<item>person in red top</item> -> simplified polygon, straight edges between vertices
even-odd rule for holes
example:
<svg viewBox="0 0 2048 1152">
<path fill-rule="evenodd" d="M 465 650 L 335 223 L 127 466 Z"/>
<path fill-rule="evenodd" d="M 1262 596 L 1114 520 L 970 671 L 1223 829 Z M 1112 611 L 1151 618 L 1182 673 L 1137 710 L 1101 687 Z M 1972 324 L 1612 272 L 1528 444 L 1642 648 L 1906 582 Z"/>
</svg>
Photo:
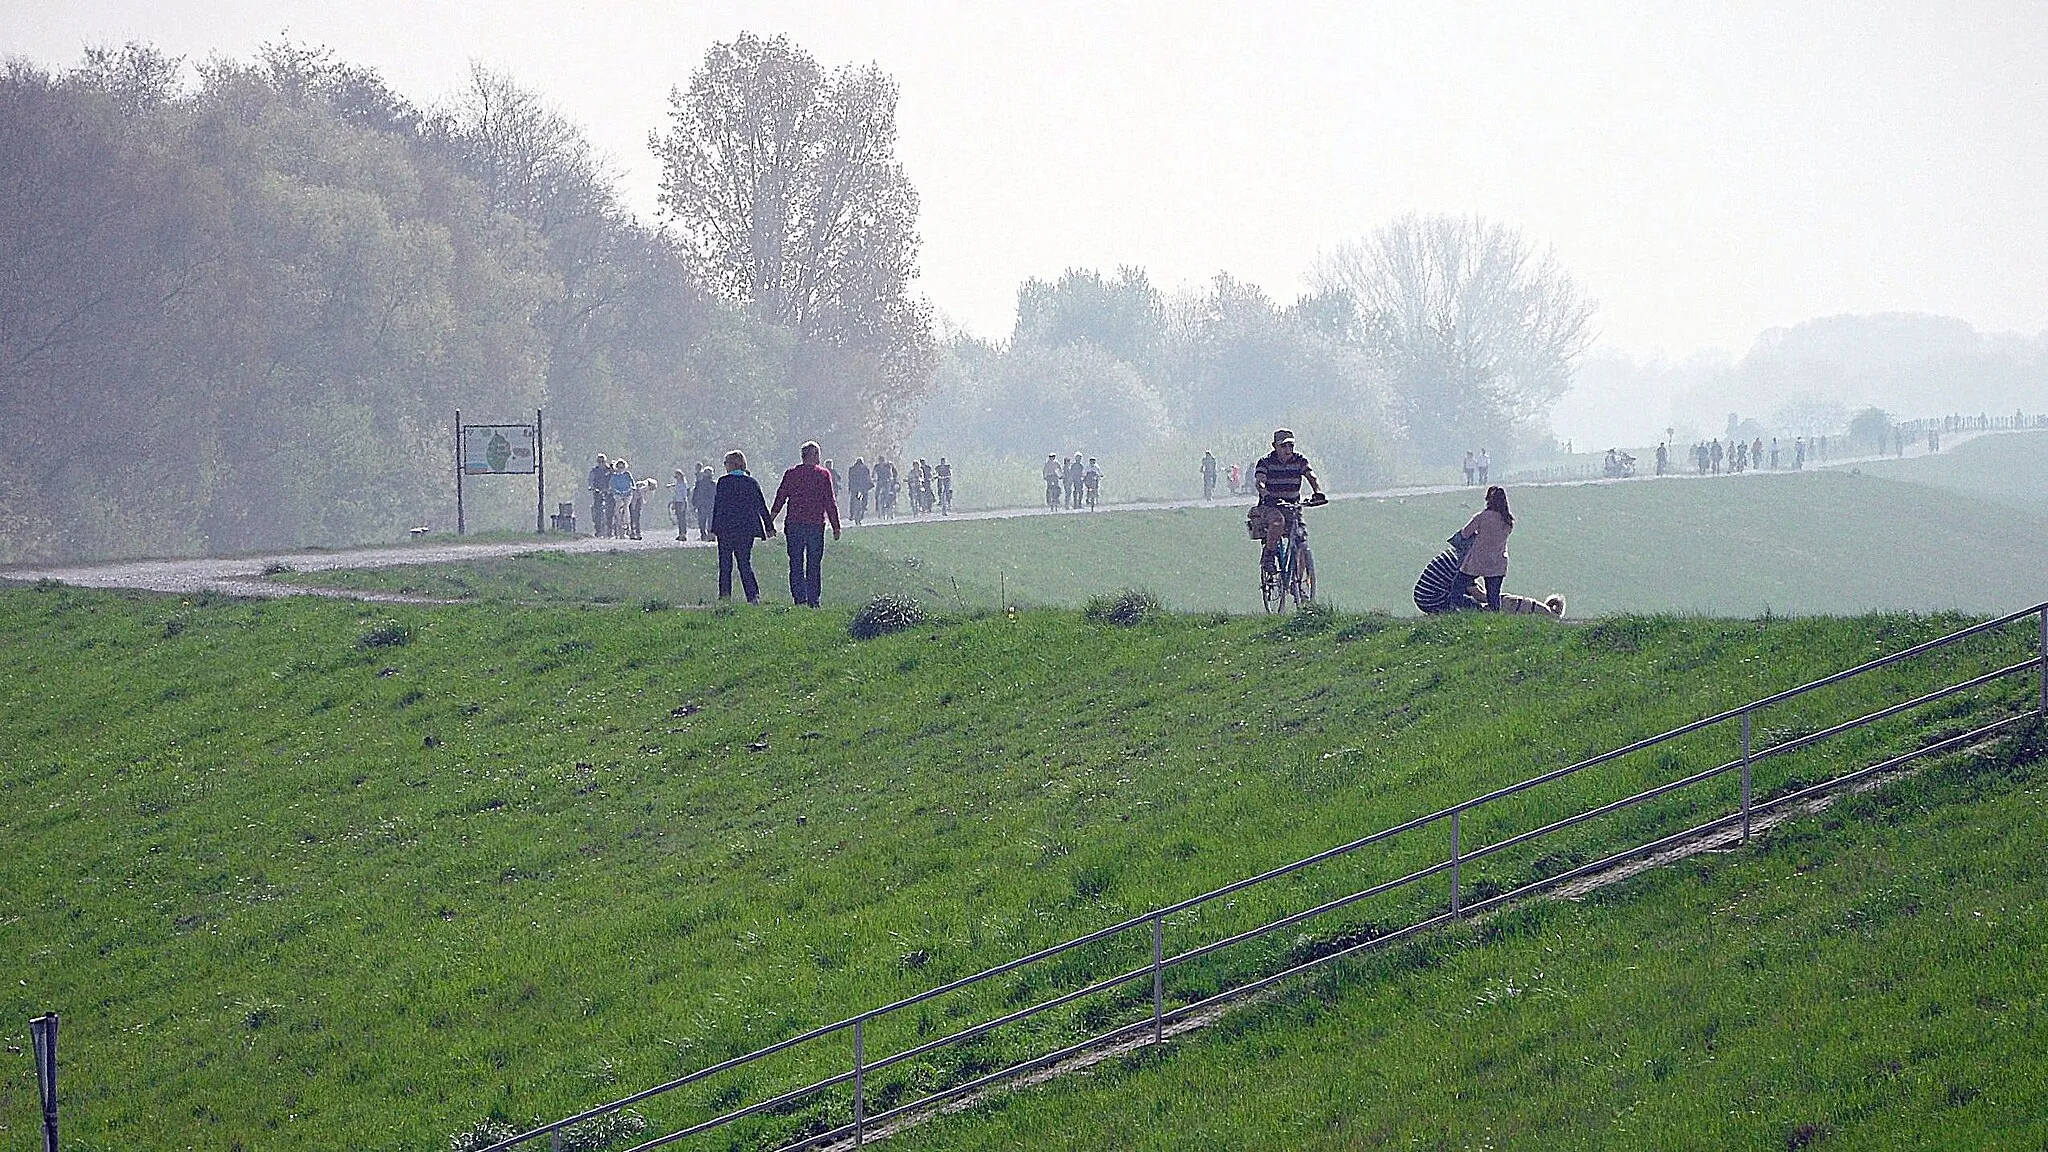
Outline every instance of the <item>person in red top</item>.
<svg viewBox="0 0 2048 1152">
<path fill-rule="evenodd" d="M 796 606 L 818 607 L 821 588 L 821 564 L 824 547 L 824 533 L 828 522 L 834 541 L 840 538 L 841 531 L 832 476 L 820 463 L 821 447 L 815 442 L 806 442 L 801 449 L 803 463 L 784 472 L 769 512 L 770 521 L 788 506 L 783 529 L 789 558 L 791 595 Z"/>
</svg>

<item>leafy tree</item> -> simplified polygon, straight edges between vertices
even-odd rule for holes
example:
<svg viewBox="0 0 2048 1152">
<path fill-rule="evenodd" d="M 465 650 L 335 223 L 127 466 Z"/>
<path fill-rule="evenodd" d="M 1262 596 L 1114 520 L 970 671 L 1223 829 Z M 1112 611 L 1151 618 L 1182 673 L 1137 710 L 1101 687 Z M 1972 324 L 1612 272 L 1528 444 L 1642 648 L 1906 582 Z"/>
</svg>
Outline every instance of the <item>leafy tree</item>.
<svg viewBox="0 0 2048 1152">
<path fill-rule="evenodd" d="M 765 39 L 747 34 L 710 50 L 686 89 L 672 90 L 669 131 L 651 141 L 663 165 L 662 203 L 679 229 L 683 249 L 703 284 L 763 319 L 815 341 L 790 432 L 852 435 L 890 446 L 904 434 L 930 379 L 933 353 L 928 310 L 908 294 L 916 269 L 918 197 L 895 156 L 897 86 L 878 69 L 845 67 L 830 73 L 784 37 Z"/>
<path fill-rule="evenodd" d="M 1036 278 L 1027 279 L 1018 291 L 1017 315 L 1012 338 L 1013 345 L 1052 348 L 1084 341 L 1151 378 L 1159 373 L 1168 340 L 1167 311 L 1163 300 L 1142 269 L 1125 266 L 1112 279 L 1095 270 L 1069 269 L 1055 283 Z"/>
<path fill-rule="evenodd" d="M 1848 422 L 1847 431 L 1852 438 L 1871 447 L 1873 451 L 1881 453 L 1886 451 L 1892 438 L 1894 425 L 1891 415 L 1881 408 L 1869 407 L 1856 413 Z"/>
<path fill-rule="evenodd" d="M 1316 276 L 1321 289 L 1345 291 L 1358 302 L 1367 344 L 1384 367 L 1408 434 L 1427 460 L 1444 463 L 1477 444 L 1506 444 L 1515 428 L 1536 422 L 1570 383 L 1573 363 L 1593 338 L 1588 324 L 1594 307 L 1550 253 L 1540 253 L 1514 229 L 1478 217 L 1408 216 L 1390 223 L 1365 240 L 1340 247 L 1321 262 Z"/>
</svg>

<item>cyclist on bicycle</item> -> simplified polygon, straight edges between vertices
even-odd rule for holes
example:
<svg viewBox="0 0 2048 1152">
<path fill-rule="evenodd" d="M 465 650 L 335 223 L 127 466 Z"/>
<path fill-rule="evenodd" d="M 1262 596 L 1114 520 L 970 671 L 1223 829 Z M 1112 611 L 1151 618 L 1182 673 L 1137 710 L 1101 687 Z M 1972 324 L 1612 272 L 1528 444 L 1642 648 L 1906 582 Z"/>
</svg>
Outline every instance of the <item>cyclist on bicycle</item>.
<svg viewBox="0 0 2048 1152">
<path fill-rule="evenodd" d="M 1254 470 L 1254 484 L 1260 507 L 1281 509 L 1284 518 L 1282 531 L 1266 531 L 1260 569 L 1268 573 L 1276 570 L 1278 547 L 1281 538 L 1296 517 L 1295 509 L 1299 506 L 1301 485 L 1305 479 L 1313 494 L 1310 503 L 1315 506 L 1327 502 L 1307 457 L 1296 452 L 1292 430 L 1278 429 L 1273 436 L 1274 451 L 1257 461 Z"/>
</svg>

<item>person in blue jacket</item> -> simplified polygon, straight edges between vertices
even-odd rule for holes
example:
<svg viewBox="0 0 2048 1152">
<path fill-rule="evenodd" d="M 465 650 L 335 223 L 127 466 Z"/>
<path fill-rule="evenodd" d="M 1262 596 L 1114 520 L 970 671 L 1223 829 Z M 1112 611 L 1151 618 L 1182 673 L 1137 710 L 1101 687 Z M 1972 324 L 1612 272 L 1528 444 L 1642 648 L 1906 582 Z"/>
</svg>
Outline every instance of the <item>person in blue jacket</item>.
<svg viewBox="0 0 2048 1152">
<path fill-rule="evenodd" d="M 719 600 L 731 599 L 733 568 L 737 565 L 747 603 L 759 603 L 759 586 L 751 561 L 751 552 L 756 540 L 775 536 L 774 526 L 759 484 L 747 473 L 745 454 L 736 450 L 727 453 L 723 460 L 727 473 L 716 482 L 711 519 L 711 531 L 717 542 L 719 561 Z"/>
</svg>

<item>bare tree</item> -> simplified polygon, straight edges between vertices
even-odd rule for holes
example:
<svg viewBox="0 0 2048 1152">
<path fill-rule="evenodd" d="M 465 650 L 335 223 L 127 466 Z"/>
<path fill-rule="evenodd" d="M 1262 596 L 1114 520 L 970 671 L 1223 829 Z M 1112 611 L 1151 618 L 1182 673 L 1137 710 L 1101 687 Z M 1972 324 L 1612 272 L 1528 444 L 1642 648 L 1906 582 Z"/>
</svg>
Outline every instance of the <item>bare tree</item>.
<svg viewBox="0 0 2048 1152">
<path fill-rule="evenodd" d="M 1485 444 L 1504 446 L 1512 432 L 1537 420 L 1570 385 L 1573 362 L 1593 340 L 1589 321 L 1594 308 L 1548 251 L 1539 252 L 1515 229 L 1477 217 L 1407 216 L 1391 222 L 1363 241 L 1342 246 L 1319 262 L 1316 278 L 1320 289 L 1345 291 L 1358 302 L 1366 339 L 1383 365 L 1411 438 L 1427 459 L 1441 460 Z"/>
</svg>

